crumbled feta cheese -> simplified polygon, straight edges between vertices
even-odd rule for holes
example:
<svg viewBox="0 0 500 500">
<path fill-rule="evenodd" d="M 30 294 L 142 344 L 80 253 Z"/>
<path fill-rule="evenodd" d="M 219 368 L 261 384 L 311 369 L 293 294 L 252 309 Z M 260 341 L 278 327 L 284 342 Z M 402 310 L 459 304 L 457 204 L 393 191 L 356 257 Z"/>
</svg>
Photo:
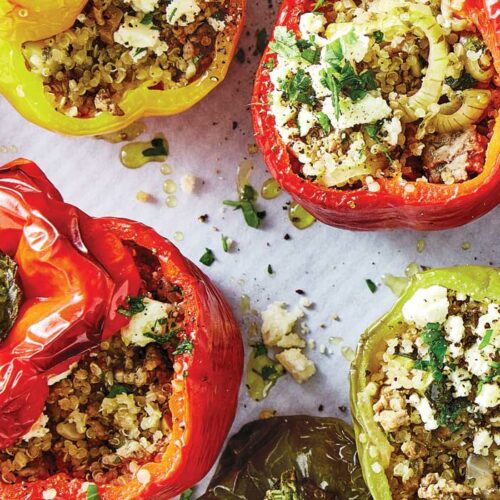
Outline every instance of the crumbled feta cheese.
<svg viewBox="0 0 500 500">
<path fill-rule="evenodd" d="M 423 397 L 421 398 L 415 393 L 410 396 L 409 401 L 410 403 L 419 413 L 423 423 L 424 423 L 424 428 L 429 431 L 434 430 L 438 428 L 438 424 L 434 416 L 435 413 L 429 402 L 427 398 Z"/>
<path fill-rule="evenodd" d="M 168 23 L 173 25 L 186 26 L 189 24 L 194 22 L 197 15 L 202 11 L 196 0 L 173 0 L 168 5 L 166 11 L 166 18 Z"/>
<path fill-rule="evenodd" d="M 116 450 L 117 455 L 123 458 L 128 458 L 132 456 L 141 451 L 142 451 L 142 447 L 138 441 L 132 440 L 128 440 Z"/>
<path fill-rule="evenodd" d="M 403 306 L 403 316 L 406 321 L 415 323 L 418 328 L 422 328 L 429 323 L 444 323 L 448 313 L 449 304 L 446 287 L 435 285 L 428 288 L 424 288 L 418 289 L 415 293 Z"/>
<path fill-rule="evenodd" d="M 160 40 L 160 31 L 153 29 L 152 25 L 146 25 L 141 23 L 139 18 L 131 16 L 126 16 L 123 23 L 113 35 L 114 41 L 119 44 L 132 49 L 131 53 L 132 57 L 144 56 L 143 51 L 138 53 L 138 49 L 152 49 L 156 55 L 160 55 L 168 49 L 168 45 L 164 42 Z"/>
<path fill-rule="evenodd" d="M 480 392 L 475 399 L 475 403 L 482 409 L 492 408 L 498 406 L 500 403 L 500 388 L 498 383 L 489 383 L 483 385 Z"/>
<path fill-rule="evenodd" d="M 452 315 L 447 318 L 444 324 L 445 336 L 449 343 L 460 343 L 463 338 L 465 331 L 463 318 L 460 316 Z"/>
<path fill-rule="evenodd" d="M 481 429 L 474 434 L 473 444 L 474 452 L 476 455 L 480 455 L 487 456 L 489 452 L 489 449 L 493 443 L 493 439 L 489 431 L 485 429 Z"/>
<path fill-rule="evenodd" d="M 391 120 L 385 120 L 381 128 L 381 134 L 383 138 L 384 142 L 392 146 L 396 146 L 398 143 L 399 135 L 402 131 L 402 127 L 400 119 L 394 116 Z"/>
<path fill-rule="evenodd" d="M 488 306 L 487 313 L 483 315 L 479 318 L 477 326 L 475 332 L 476 335 L 482 338 L 485 334 L 487 330 L 494 330 L 496 335 L 495 336 L 500 339 L 500 312 L 498 304 L 489 304 Z"/>
<path fill-rule="evenodd" d="M 344 56 L 347 60 L 353 61 L 358 63 L 361 62 L 368 51 L 369 43 L 369 37 L 363 34 L 356 33 L 353 28 L 352 30 L 341 38 L 341 42 Z"/>
<path fill-rule="evenodd" d="M 465 358 L 469 371 L 473 374 L 480 378 L 484 377 L 491 369 L 490 363 L 490 359 L 485 349 L 479 349 L 479 344 L 477 343 L 470 348 L 465 352 Z"/>
<path fill-rule="evenodd" d="M 414 476 L 414 471 L 411 465 L 409 460 L 405 460 L 400 462 L 394 466 L 393 471 L 394 476 L 401 477 L 404 483 L 405 483 Z"/>
<path fill-rule="evenodd" d="M 193 193 L 196 187 L 197 180 L 196 176 L 190 174 L 186 174 L 181 177 L 181 179 L 180 183 L 182 191 L 189 194 Z"/>
<path fill-rule="evenodd" d="M 121 329 L 121 335 L 125 345 L 134 345 L 143 347 L 155 341 L 144 334 L 151 332 L 161 334 L 161 329 L 165 327 L 157 323 L 158 321 L 167 317 L 172 308 L 171 304 L 161 302 L 147 298 L 143 298 L 144 310 L 136 314 L 131 317 L 128 325 Z"/>
<path fill-rule="evenodd" d="M 303 383 L 315 374 L 316 370 L 315 364 L 310 360 L 297 348 L 291 348 L 293 349 L 288 349 L 276 355 L 276 358 L 281 365 L 292 375 L 296 382 Z"/>
<path fill-rule="evenodd" d="M 132 8 L 137 12 L 149 13 L 154 11 L 158 4 L 159 0 L 125 0 L 125 3 L 131 4 Z"/>
<path fill-rule="evenodd" d="M 33 438 L 41 438 L 45 436 L 49 431 L 49 430 L 46 426 L 49 420 L 48 416 L 46 414 L 42 413 L 40 416 L 32 426 L 30 430 L 23 436 L 23 441 L 28 441 Z"/>
<path fill-rule="evenodd" d="M 211 17 L 207 19 L 209 25 L 217 32 L 221 32 L 225 30 L 226 25 L 225 21 L 221 20 L 218 20 L 212 17 Z"/>
<path fill-rule="evenodd" d="M 293 107 L 289 106 L 283 105 L 281 99 L 281 92 L 277 91 L 272 91 L 272 102 L 270 107 L 271 111 L 275 118 L 276 126 L 282 126 L 294 118 L 297 112 Z"/>
<path fill-rule="evenodd" d="M 320 98 L 330 96 L 332 95 L 332 91 L 323 84 L 322 71 L 324 71 L 323 65 L 318 64 L 308 66 L 307 72 L 311 78 L 311 83 L 314 91 L 316 95 L 316 97 Z M 275 85 L 277 84 L 273 82 Z"/>
<path fill-rule="evenodd" d="M 303 38 L 307 39 L 312 34 L 317 34 L 323 31 L 325 25 L 327 21 L 324 15 L 320 13 L 312 12 L 305 13 L 300 17 L 299 24 L 299 28 Z"/>
<path fill-rule="evenodd" d="M 300 136 L 306 136 L 317 121 L 315 115 L 305 106 L 300 109 L 298 114 L 297 121 L 299 128 Z"/>
<path fill-rule="evenodd" d="M 53 488 L 45 490 L 42 493 L 42 499 L 45 500 L 51 500 L 56 498 L 57 496 L 57 491 Z"/>
<path fill-rule="evenodd" d="M 296 347 L 303 347 L 306 343 L 296 334 L 291 334 L 292 330 L 298 320 L 304 316 L 303 311 L 296 307 L 291 311 L 287 311 L 285 303 L 281 302 L 274 302 L 267 307 L 261 314 L 262 318 L 262 335 L 265 346 Z"/>
<path fill-rule="evenodd" d="M 466 369 L 462 368 L 458 368 L 449 374 L 449 378 L 454 388 L 453 397 L 464 397 L 468 396 L 472 388 L 472 384 L 470 380 L 470 373 Z"/>
</svg>

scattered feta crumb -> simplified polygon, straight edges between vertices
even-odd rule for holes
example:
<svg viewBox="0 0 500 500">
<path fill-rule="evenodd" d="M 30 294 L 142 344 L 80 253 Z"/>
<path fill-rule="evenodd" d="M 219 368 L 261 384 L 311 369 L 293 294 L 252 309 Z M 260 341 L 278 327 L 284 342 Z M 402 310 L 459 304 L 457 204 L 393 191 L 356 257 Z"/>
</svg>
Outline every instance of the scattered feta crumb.
<svg viewBox="0 0 500 500">
<path fill-rule="evenodd" d="M 424 328 L 427 323 L 444 323 L 448 314 L 449 302 L 446 288 L 438 285 L 427 288 L 418 289 L 415 293 L 403 306 L 403 316 L 406 321 L 415 323 L 418 328 Z"/>
<path fill-rule="evenodd" d="M 297 348 L 291 348 L 293 349 L 288 349 L 276 355 L 276 358 L 281 365 L 291 374 L 295 381 L 301 384 L 313 376 L 316 372 L 315 364 L 310 360 Z"/>
<path fill-rule="evenodd" d="M 168 5 L 166 11 L 166 18 L 169 24 L 182 26 L 186 26 L 195 21 L 196 16 L 200 13 L 201 9 L 198 4 L 197 0 L 172 0 Z"/>
<path fill-rule="evenodd" d="M 415 393 L 410 396 L 409 401 L 412 406 L 417 409 L 424 424 L 424 428 L 429 431 L 434 430 L 438 428 L 438 424 L 434 416 L 435 413 L 429 402 L 427 398 L 423 397 L 421 398 Z"/>
<path fill-rule="evenodd" d="M 49 489 L 42 492 L 42 496 L 43 500 L 51 500 L 57 497 L 57 491 L 53 488 Z"/>
<path fill-rule="evenodd" d="M 493 443 L 493 439 L 489 431 L 485 429 L 481 429 L 475 433 L 473 442 L 474 454 L 479 455 L 487 456 L 489 452 L 489 449 Z"/>
<path fill-rule="evenodd" d="M 286 306 L 284 302 L 274 302 L 267 307 L 261 314 L 263 322 L 262 325 L 262 335 L 264 343 L 267 347 L 276 346 L 284 347 L 284 344 L 291 343 L 285 338 L 290 335 L 297 321 L 304 316 L 304 312 L 297 307 L 291 311 L 287 311 Z M 295 334 L 300 341 L 300 344 L 293 347 L 303 347 L 306 343 Z"/>
<path fill-rule="evenodd" d="M 197 177 L 193 175 L 189 174 L 187 174 L 182 176 L 180 181 L 181 189 L 186 193 L 191 194 L 195 191 L 197 183 Z"/>
<path fill-rule="evenodd" d="M 500 403 L 500 388 L 498 383 L 493 383 L 489 384 L 484 384 L 481 389 L 480 393 L 475 397 L 475 402 L 480 408 L 484 410 L 498 406 Z"/>
</svg>

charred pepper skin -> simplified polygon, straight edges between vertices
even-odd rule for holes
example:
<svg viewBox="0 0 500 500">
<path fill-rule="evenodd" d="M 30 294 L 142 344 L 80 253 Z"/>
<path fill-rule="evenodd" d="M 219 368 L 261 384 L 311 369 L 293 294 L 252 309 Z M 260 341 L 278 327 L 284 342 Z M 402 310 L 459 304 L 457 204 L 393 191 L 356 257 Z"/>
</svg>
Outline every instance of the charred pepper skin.
<svg viewBox="0 0 500 500">
<path fill-rule="evenodd" d="M 213 62 L 202 76 L 185 87 L 165 90 L 153 90 L 144 85 L 127 92 L 119 104 L 124 112 L 124 116 L 114 116 L 106 112 L 91 118 L 78 118 L 68 116 L 56 110 L 50 98 L 44 90 L 42 78 L 28 69 L 21 49 L 23 42 L 43 39 L 69 29 L 87 2 L 82 0 L 46 0 L 42 2 L 35 0 L 0 0 L 0 59 L 2 63 L 2 71 L 0 75 L 0 91 L 16 110 L 28 120 L 46 129 L 64 134 L 80 136 L 104 134 L 120 130 L 141 118 L 152 116 L 166 116 L 178 114 L 190 108 L 218 86 L 224 79 L 237 49 L 238 42 L 245 22 L 246 0 L 231 0 L 228 13 L 234 20 L 217 42 Z"/>
<path fill-rule="evenodd" d="M 36 165 L 26 160 L 18 160 L 0 168 L 0 249 L 18 261 L 25 298 L 17 320 L 5 341 L 0 344 L 0 423 L 0 447 L 12 441 L 11 428 L 18 436 L 40 416 L 48 392 L 47 375 L 63 372 L 70 363 L 124 326 L 129 320 L 115 311 L 129 295 L 136 295 L 142 285 L 139 273 L 125 242 L 151 250 L 159 260 L 162 272 L 169 282 L 181 288 L 184 294 L 185 316 L 184 329 L 193 346 L 192 353 L 178 354 L 175 359 L 170 408 L 172 416 L 171 440 L 159 460 L 141 466 L 149 480 L 140 483 L 135 475 L 126 485 L 100 483 L 98 490 L 101 500 L 164 499 L 173 497 L 199 481 L 213 465 L 234 418 L 243 365 L 243 348 L 238 326 L 227 302 L 207 277 L 178 251 L 174 245 L 143 224 L 119 218 L 92 218 L 62 200 L 61 196 Z M 46 479 L 14 484 L 0 483 L 0 498 L 41 500 L 44 491 L 55 489 L 60 500 L 87 499 L 83 480 L 73 478 L 63 471 Z M 50 331 L 51 345 L 45 344 L 40 331 L 51 313 L 53 326 Z M 11 384 L 5 366 L 15 369 L 22 366 L 23 372 L 16 372 L 22 384 Z M 14 346 L 26 348 L 22 358 L 11 353 Z M 69 308 L 77 296 L 81 298 L 77 310 Z M 34 335 L 38 335 L 38 345 L 30 350 Z M 40 236 L 27 242 L 24 233 Z M 39 225 L 30 233 L 34 222 Z M 43 223 L 32 216 L 35 212 Z M 61 315 L 58 323 L 56 313 Z"/>
<path fill-rule="evenodd" d="M 272 88 L 267 62 L 276 58 L 267 47 L 257 72 L 252 99 L 253 124 L 257 143 L 264 156 L 267 168 L 283 189 L 289 193 L 293 199 L 323 223 L 336 227 L 353 230 L 381 230 L 406 228 L 416 230 L 441 230 L 460 226 L 478 218 L 496 207 L 500 202 L 500 119 L 496 120 L 493 135 L 489 143 L 483 172 L 473 179 L 454 185 L 435 184 L 420 182 L 402 182 L 397 179 L 376 179 L 381 188 L 379 192 L 371 192 L 365 189 L 346 191 L 326 187 L 301 178 L 294 167 L 291 157 L 277 130 L 268 100 L 268 94 Z M 495 67 L 500 70 L 500 0 L 464 0 L 462 14 L 476 23 L 481 31 L 487 44 L 495 58 Z M 313 9 L 315 0 L 284 0 L 276 23 L 298 33 L 300 15 Z M 404 189 L 408 185 L 413 185 L 413 190 Z"/>
<path fill-rule="evenodd" d="M 374 419 L 373 405 L 367 387 L 369 382 L 367 374 L 377 370 L 377 354 L 385 350 L 386 340 L 396 335 L 403 320 L 402 307 L 417 290 L 435 285 L 439 285 L 458 292 L 464 293 L 478 301 L 491 300 L 496 302 L 500 301 L 500 268 L 480 266 L 458 266 L 449 268 L 435 269 L 416 274 L 412 279 L 407 288 L 391 310 L 376 322 L 361 336 L 350 374 L 350 402 L 358 453 L 365 481 L 370 490 L 374 500 L 390 500 L 392 495 L 385 469 L 388 467 L 392 451 L 392 447 L 382 429 Z M 372 453 L 375 448 L 378 454 Z"/>
</svg>

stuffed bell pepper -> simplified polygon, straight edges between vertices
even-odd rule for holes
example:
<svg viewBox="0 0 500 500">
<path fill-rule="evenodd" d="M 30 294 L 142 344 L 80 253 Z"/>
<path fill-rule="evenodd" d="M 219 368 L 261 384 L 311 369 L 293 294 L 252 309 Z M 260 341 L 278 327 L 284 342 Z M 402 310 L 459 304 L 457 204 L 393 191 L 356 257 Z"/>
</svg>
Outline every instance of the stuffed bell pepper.
<svg viewBox="0 0 500 500">
<path fill-rule="evenodd" d="M 465 266 L 432 270 L 416 274 L 394 308 L 377 322 L 362 336 L 351 372 L 351 405 L 358 450 L 365 480 L 375 500 L 406 499 L 499 499 L 500 490 L 500 269 L 476 266 Z"/>
<path fill-rule="evenodd" d="M 25 118 L 50 130 L 73 135 L 94 135 L 121 129 L 143 116 L 176 114 L 194 105 L 223 80 L 235 51 L 244 22 L 245 0 L 52 0 L 41 2 L 34 0 L 0 0 L 0 60 L 2 67 L 0 78 L 0 91 Z"/>
<path fill-rule="evenodd" d="M 234 417 L 242 368 L 242 345 L 237 325 L 223 297 L 204 274 L 180 254 L 172 244 L 141 223 L 115 218 L 92 218 L 65 202 L 36 165 L 23 159 L 0 167 L 0 499 L 94 499 L 111 500 L 171 498 L 197 482 L 207 473 L 217 456 Z"/>
<path fill-rule="evenodd" d="M 454 227 L 469 222 L 494 208 L 500 201 L 500 124 L 497 118 L 500 104 L 500 2 L 496 0 L 427 1 L 401 0 L 334 1 L 330 0 L 284 0 L 273 35 L 257 72 L 252 104 L 255 133 L 269 170 L 281 186 L 301 205 L 323 223 L 343 228 L 363 230 L 401 228 L 432 230 Z"/>
</svg>

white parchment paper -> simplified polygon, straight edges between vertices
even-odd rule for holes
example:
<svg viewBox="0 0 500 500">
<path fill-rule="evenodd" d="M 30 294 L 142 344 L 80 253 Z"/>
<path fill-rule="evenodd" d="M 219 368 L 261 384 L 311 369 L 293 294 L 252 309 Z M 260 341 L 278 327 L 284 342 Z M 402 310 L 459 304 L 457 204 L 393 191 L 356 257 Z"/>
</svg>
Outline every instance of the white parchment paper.
<svg viewBox="0 0 500 500">
<path fill-rule="evenodd" d="M 213 250 L 218 260 L 210 267 L 202 268 L 219 286 L 233 306 L 236 315 L 242 321 L 244 342 L 248 344 L 244 319 L 240 307 L 241 295 L 248 294 L 253 308 L 262 311 L 270 301 L 282 300 L 292 305 L 298 304 L 300 297 L 294 290 L 301 288 L 314 303 L 305 318 L 317 345 L 325 344 L 334 352 L 328 356 L 310 348 L 308 354 L 318 365 L 318 374 L 302 387 L 294 383 L 290 376 L 282 377 L 267 399 L 259 403 L 249 400 L 243 387 L 233 432 L 246 422 L 256 418 L 263 409 L 274 409 L 280 414 L 308 413 L 349 418 L 339 407 L 348 407 L 348 363 L 341 354 L 340 347 L 327 343 L 330 336 L 343 336 L 346 344 L 354 348 L 360 334 L 396 300 L 390 291 L 382 286 L 372 295 L 365 282 L 368 277 L 378 284 L 383 273 L 401 274 L 411 260 L 427 266 L 448 266 L 469 263 L 499 265 L 500 208 L 464 227 L 436 233 L 421 233 L 405 231 L 358 233 L 334 229 L 318 223 L 301 232 L 291 225 L 283 208 L 290 197 L 284 194 L 272 201 L 259 200 L 259 207 L 268 211 L 262 229 L 256 230 L 245 225 L 241 212 L 222 208 L 223 199 L 236 199 L 236 167 L 245 157 L 254 162 L 255 169 L 250 182 L 258 189 L 268 176 L 260 154 L 249 154 L 248 146 L 254 143 L 249 107 L 253 77 L 259 58 L 254 54 L 257 30 L 264 28 L 270 33 L 279 2 L 275 0 L 249 0 L 247 25 L 240 45 L 247 57 L 244 63 L 234 61 L 226 81 L 203 101 L 181 116 L 146 120 L 148 129 L 143 137 L 147 139 L 162 131 L 169 140 L 171 153 L 168 162 L 173 171 L 170 177 L 180 184 L 181 175 L 192 174 L 199 178 L 196 193 L 188 196 L 178 188 L 176 209 L 165 207 L 162 185 L 167 178 L 160 173 L 159 164 L 152 163 L 139 170 L 127 170 L 119 162 L 119 145 L 93 139 L 63 137 L 34 126 L 17 114 L 5 100 L 0 99 L 0 145 L 18 151 L 0 152 L 1 164 L 20 156 L 33 160 L 43 169 L 69 202 L 77 205 L 92 215 L 124 216 L 144 222 L 172 240 L 175 232 L 184 233 L 184 241 L 175 242 L 186 256 L 197 262 L 207 246 Z M 135 198 L 138 189 L 151 193 L 156 201 L 152 203 L 138 203 Z M 235 240 L 232 253 L 224 253 L 221 244 L 221 233 Z M 416 244 L 419 239 L 425 239 L 425 251 L 417 253 Z M 197 220 L 201 214 L 209 214 L 209 220 L 204 225 Z M 269 263 L 276 274 L 270 278 L 267 271 Z M 462 250 L 462 242 L 470 242 L 470 250 Z M 342 321 L 332 321 L 331 314 L 337 314 Z M 286 232 L 292 237 L 288 240 L 283 239 Z"/>
</svg>

